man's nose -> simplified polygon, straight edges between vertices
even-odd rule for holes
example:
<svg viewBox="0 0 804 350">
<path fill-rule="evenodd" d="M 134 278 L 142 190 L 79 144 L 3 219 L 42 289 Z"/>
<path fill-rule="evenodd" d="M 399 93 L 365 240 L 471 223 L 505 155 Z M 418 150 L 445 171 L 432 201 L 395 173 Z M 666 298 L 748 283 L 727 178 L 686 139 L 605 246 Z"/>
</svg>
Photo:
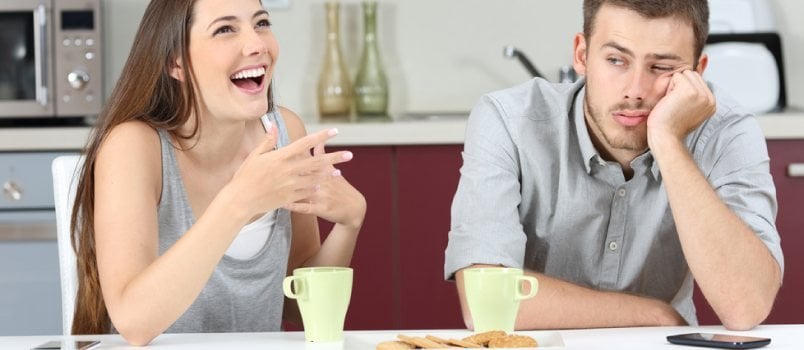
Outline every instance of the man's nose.
<svg viewBox="0 0 804 350">
<path fill-rule="evenodd" d="M 650 88 L 651 84 L 649 75 L 639 69 L 635 69 L 635 70 L 631 72 L 625 92 L 625 98 L 628 99 L 640 100 L 644 100 Z"/>
</svg>

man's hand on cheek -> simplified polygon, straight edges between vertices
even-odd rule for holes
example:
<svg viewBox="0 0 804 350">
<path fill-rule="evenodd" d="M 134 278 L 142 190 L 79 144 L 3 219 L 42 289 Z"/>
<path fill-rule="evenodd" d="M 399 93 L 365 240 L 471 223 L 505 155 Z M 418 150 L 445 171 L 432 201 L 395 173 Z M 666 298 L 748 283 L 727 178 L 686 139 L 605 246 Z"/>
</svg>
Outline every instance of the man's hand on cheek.
<svg viewBox="0 0 804 350">
<path fill-rule="evenodd" d="M 651 112 L 647 122 L 648 130 L 648 144 L 655 142 L 660 138 L 671 137 L 677 140 L 682 140 L 705 120 L 712 116 L 715 111 L 715 98 L 700 74 L 692 70 L 687 69 L 680 71 L 674 72 L 670 78 L 665 96 L 658 102 Z"/>
</svg>

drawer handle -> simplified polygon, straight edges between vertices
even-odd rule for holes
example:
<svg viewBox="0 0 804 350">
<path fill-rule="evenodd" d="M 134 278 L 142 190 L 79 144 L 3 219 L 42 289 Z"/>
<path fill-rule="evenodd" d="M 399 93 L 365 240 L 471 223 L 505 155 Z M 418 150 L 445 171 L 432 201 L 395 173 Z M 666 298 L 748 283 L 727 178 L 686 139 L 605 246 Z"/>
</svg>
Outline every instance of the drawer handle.
<svg viewBox="0 0 804 350">
<path fill-rule="evenodd" d="M 804 163 L 792 163 L 788 165 L 788 176 L 793 177 L 804 177 Z"/>
<path fill-rule="evenodd" d="M 20 201 L 22 198 L 22 189 L 19 185 L 14 182 L 9 180 L 9 181 L 5 182 L 3 186 L 3 191 L 7 197 L 13 201 Z"/>
</svg>

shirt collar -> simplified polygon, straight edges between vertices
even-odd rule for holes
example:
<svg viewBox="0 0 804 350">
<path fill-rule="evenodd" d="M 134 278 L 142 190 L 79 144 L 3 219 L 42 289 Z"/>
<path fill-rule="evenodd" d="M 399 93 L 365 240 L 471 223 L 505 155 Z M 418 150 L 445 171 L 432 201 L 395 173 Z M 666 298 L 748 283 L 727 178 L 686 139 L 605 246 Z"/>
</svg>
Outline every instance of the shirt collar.
<svg viewBox="0 0 804 350">
<path fill-rule="evenodd" d="M 603 161 L 591 141 L 586 125 L 584 109 L 585 90 L 585 86 L 580 89 L 576 95 L 572 111 L 575 126 L 576 136 L 577 137 L 581 153 L 587 173 L 591 174 L 593 162 L 601 162 Z"/>
</svg>

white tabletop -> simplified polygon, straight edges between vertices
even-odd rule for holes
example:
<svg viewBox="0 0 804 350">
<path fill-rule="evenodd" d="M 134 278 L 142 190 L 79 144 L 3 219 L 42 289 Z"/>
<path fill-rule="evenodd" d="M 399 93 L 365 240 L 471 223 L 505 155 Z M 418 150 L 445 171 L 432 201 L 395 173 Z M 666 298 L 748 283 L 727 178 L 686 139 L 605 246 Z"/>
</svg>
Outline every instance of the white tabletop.
<svg viewBox="0 0 804 350">
<path fill-rule="evenodd" d="M 389 330 L 387 331 L 346 331 L 344 342 L 314 344 L 305 342 L 303 332 L 249 333 L 168 334 L 157 337 L 147 348 L 166 349 L 194 349 L 198 350 L 215 349 L 257 349 L 310 350 L 351 350 L 374 349 L 377 343 L 388 340 L 394 340 L 398 334 L 413 336 L 423 336 L 427 334 L 446 337 L 469 336 L 471 332 L 464 330 Z M 772 338 L 771 344 L 762 349 L 804 349 L 804 325 L 762 325 L 752 330 L 745 332 L 732 332 L 718 326 L 694 327 L 654 327 L 599 329 L 521 332 L 516 333 L 539 337 L 559 335 L 564 345 L 561 349 L 679 349 L 690 348 L 669 344 L 665 338 L 671 334 L 702 332 L 734 334 Z M 29 349 L 51 340 L 100 340 L 101 344 L 93 349 L 141 349 L 143 348 L 130 346 L 118 335 L 103 335 L 101 336 L 50 336 L 0 337 L 0 349 Z"/>
</svg>

